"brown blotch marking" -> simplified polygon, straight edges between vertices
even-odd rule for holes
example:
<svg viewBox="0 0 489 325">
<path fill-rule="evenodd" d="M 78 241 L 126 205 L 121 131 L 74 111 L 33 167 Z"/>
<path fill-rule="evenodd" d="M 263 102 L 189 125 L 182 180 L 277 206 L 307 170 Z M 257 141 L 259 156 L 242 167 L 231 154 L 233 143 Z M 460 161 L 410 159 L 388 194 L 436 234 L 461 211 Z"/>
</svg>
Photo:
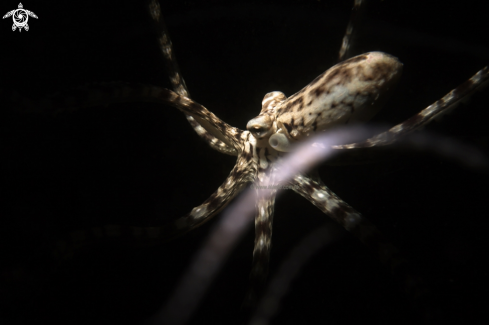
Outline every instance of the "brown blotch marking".
<svg viewBox="0 0 489 325">
<path fill-rule="evenodd" d="M 351 69 L 342 69 L 340 74 L 341 78 L 341 83 L 343 84 L 351 82 L 352 78 L 352 73 Z"/>
<path fill-rule="evenodd" d="M 402 123 L 404 131 L 406 129 L 409 129 L 416 126 L 421 123 L 422 123 L 425 118 L 419 113 L 408 119 L 404 122 Z M 400 134 L 404 133 L 401 131 L 400 130 Z M 438 105 L 438 102 L 437 103 Z"/>
<path fill-rule="evenodd" d="M 312 103 L 314 99 L 312 99 L 308 102 L 307 106 L 311 106 Z"/>
<path fill-rule="evenodd" d="M 359 62 L 367 59 L 367 55 L 360 55 L 355 57 L 354 57 L 347 60 L 342 63 L 346 64 L 350 64 Z"/>
<path fill-rule="evenodd" d="M 191 110 L 195 112 L 199 111 L 201 108 L 201 106 L 200 105 L 195 103 L 196 102 L 190 102 L 188 106 L 189 110 Z"/>
<path fill-rule="evenodd" d="M 371 75 L 366 75 L 364 69 L 365 68 L 358 66 L 360 67 L 357 67 L 358 70 L 356 72 L 359 80 L 362 81 L 373 81 L 375 78 Z"/>
<path fill-rule="evenodd" d="M 292 107 L 291 103 L 289 103 L 291 102 L 287 103 L 287 105 L 284 105 L 283 108 L 283 112 L 280 113 L 286 113 L 291 111 Z"/>
<path fill-rule="evenodd" d="M 313 131 L 316 131 L 317 127 L 317 120 L 316 118 L 312 124 Z"/>
<path fill-rule="evenodd" d="M 303 105 L 303 97 L 301 96 L 299 97 L 293 101 L 289 103 L 289 110 L 297 106 L 298 106 L 297 111 L 300 111 L 302 109 Z"/>
<path fill-rule="evenodd" d="M 270 160 L 266 157 L 270 155 L 270 154 L 268 150 L 268 147 L 265 147 L 264 150 L 264 156 L 267 162 L 270 162 Z"/>
<path fill-rule="evenodd" d="M 287 123 L 283 123 L 284 126 L 289 134 L 290 134 L 291 130 L 292 132 L 292 127 L 291 125 Z"/>
<path fill-rule="evenodd" d="M 254 149 L 253 144 L 250 143 L 250 149 L 249 153 L 252 155 L 253 155 Z M 248 140 L 249 142 L 249 139 Z"/>
<path fill-rule="evenodd" d="M 438 107 L 444 106 L 445 105 L 445 101 L 444 98 L 439 99 L 436 103 L 437 106 L 438 104 Z"/>
<path fill-rule="evenodd" d="M 312 185 L 313 184 L 308 183 L 304 184 L 303 183 L 302 187 L 308 196 L 309 195 L 311 198 L 313 193 L 314 193 L 315 189 Z"/>
<path fill-rule="evenodd" d="M 343 71 L 347 70 L 351 70 L 349 69 L 345 69 L 345 67 L 350 66 L 355 63 L 357 63 L 363 61 L 367 59 L 367 55 L 362 55 L 347 60 L 342 62 L 338 64 L 334 67 L 335 71 L 334 71 L 328 76 L 328 80 L 330 80 Z"/>
<path fill-rule="evenodd" d="M 345 212 L 350 213 L 352 214 L 357 213 L 352 207 L 346 204 L 340 204 L 341 207 Z"/>
<path fill-rule="evenodd" d="M 350 107 L 351 113 L 352 115 L 354 113 L 354 109 L 353 105 L 348 105 L 349 109 Z"/>
<path fill-rule="evenodd" d="M 269 258 L 270 250 L 265 247 L 261 246 L 259 250 L 254 250 L 253 259 L 253 265 L 251 274 L 250 279 L 251 284 L 254 288 L 255 291 L 260 292 L 263 288 L 264 282 L 268 272 L 269 262 Z M 264 229 L 260 228 L 256 224 L 255 237 L 255 248 L 259 238 L 263 235 L 266 239 L 271 237 L 271 232 Z"/>
<path fill-rule="evenodd" d="M 352 107 L 352 111 L 353 113 L 355 108 L 353 107 L 355 106 L 354 104 L 357 100 L 360 95 L 358 92 L 356 93 L 355 94 L 354 99 L 352 103 L 350 104 Z"/>
<path fill-rule="evenodd" d="M 244 171 L 244 170 L 238 168 L 233 178 L 232 179 L 233 182 L 236 182 L 243 179 Z"/>
<path fill-rule="evenodd" d="M 372 68 L 374 72 L 374 76 L 376 76 L 378 75 L 382 77 L 383 78 L 387 75 L 390 70 L 390 65 L 385 63 L 376 63 Z"/>
<path fill-rule="evenodd" d="M 259 235 L 265 234 L 266 236 L 264 237 L 268 237 L 271 232 L 270 224 L 270 220 L 266 220 L 263 222 L 257 222 L 255 229 L 256 239 L 257 239 L 261 236 Z M 268 206 L 267 209 L 268 211 Z"/>
<path fill-rule="evenodd" d="M 219 120 L 217 121 L 215 122 L 217 123 L 215 123 L 218 128 L 221 130 L 219 131 L 223 131 L 223 134 L 226 129 L 226 127 L 225 123 Z"/>
<path fill-rule="evenodd" d="M 371 70 L 372 68 L 372 75 L 379 77 L 380 76 L 384 73 L 383 72 L 380 66 L 378 65 L 380 64 L 374 64 L 376 65 L 372 65 Z"/>
<path fill-rule="evenodd" d="M 214 194 L 207 200 L 209 201 L 208 204 L 207 209 L 208 207 L 208 211 L 212 211 L 220 207 L 222 203 L 222 199 L 221 197 L 217 197 L 217 195 L 216 193 L 212 193 Z"/>
<path fill-rule="evenodd" d="M 289 102 L 288 105 L 288 106 L 292 107 L 296 106 L 297 102 L 297 101 L 295 98 Z"/>
<path fill-rule="evenodd" d="M 328 78 L 329 79 L 325 80 L 325 84 L 329 83 L 330 81 L 340 74 L 342 70 L 340 65 L 340 67 L 336 66 L 338 67 L 335 67 L 335 71 L 334 69 L 328 76 Z"/>
<path fill-rule="evenodd" d="M 457 99 L 466 92 L 470 90 L 471 87 L 473 87 L 474 83 L 471 79 L 468 80 L 456 88 L 454 89 L 453 94 L 455 98 L 455 100 L 459 100 Z"/>
<path fill-rule="evenodd" d="M 331 211 L 331 213 L 333 218 L 337 220 L 344 228 L 345 226 L 345 225 L 344 221 L 347 215 L 347 211 L 343 208 L 345 207 L 341 205 L 336 207 Z"/>
<path fill-rule="evenodd" d="M 247 161 L 251 159 L 253 155 L 253 146 L 254 145 L 250 144 L 250 151 L 244 151 L 243 156 L 243 158 Z"/>
<path fill-rule="evenodd" d="M 300 96 L 298 100 L 299 104 L 299 107 L 297 108 L 297 112 L 299 112 L 303 109 L 304 105 L 304 99 L 301 95 L 301 98 Z"/>
<path fill-rule="evenodd" d="M 326 88 L 325 90 L 324 86 L 320 86 L 312 90 L 312 92 L 316 98 L 320 97 L 325 91 L 326 93 Z"/>
<path fill-rule="evenodd" d="M 355 75 L 357 76 L 358 80 L 363 81 L 372 81 L 375 79 L 371 76 L 368 76 L 366 75 L 364 70 L 365 70 L 363 66 L 360 65 L 355 68 Z"/>
<path fill-rule="evenodd" d="M 171 100 L 173 98 L 177 98 L 181 97 L 165 89 L 164 91 L 160 92 L 160 97 L 163 99 L 167 100 Z M 176 96 L 173 96 L 174 95 Z"/>
</svg>

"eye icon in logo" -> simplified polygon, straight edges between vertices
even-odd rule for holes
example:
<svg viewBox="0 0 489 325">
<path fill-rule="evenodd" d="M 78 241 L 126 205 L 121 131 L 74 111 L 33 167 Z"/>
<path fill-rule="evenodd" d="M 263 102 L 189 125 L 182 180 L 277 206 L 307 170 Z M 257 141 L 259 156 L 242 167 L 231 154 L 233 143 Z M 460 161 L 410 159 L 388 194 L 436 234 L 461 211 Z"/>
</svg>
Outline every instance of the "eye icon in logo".
<svg viewBox="0 0 489 325">
<path fill-rule="evenodd" d="M 27 23 L 28 21 L 29 16 L 37 19 L 39 17 L 36 15 L 31 11 L 23 9 L 23 7 L 22 3 L 19 3 L 18 8 L 11 11 L 4 15 L 3 18 L 4 19 L 8 17 L 12 16 L 14 24 L 12 26 L 12 31 L 14 31 L 18 28 L 20 33 L 22 29 L 23 27 L 27 32 L 29 29 L 29 27 Z"/>
</svg>

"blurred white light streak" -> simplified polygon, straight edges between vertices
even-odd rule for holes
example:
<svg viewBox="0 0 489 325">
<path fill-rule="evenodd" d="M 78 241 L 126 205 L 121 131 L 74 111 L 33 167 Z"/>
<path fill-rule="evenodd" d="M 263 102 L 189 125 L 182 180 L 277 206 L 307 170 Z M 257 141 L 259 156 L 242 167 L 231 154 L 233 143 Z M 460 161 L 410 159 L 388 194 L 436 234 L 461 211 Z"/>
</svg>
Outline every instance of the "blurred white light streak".
<svg viewBox="0 0 489 325">
<path fill-rule="evenodd" d="M 193 260 L 190 266 L 176 287 L 174 293 L 158 314 L 152 318 L 151 324 L 182 325 L 189 320 L 229 253 L 242 236 L 253 220 L 257 195 L 261 196 L 263 201 L 269 198 L 271 191 L 256 191 L 251 188 L 247 188 L 237 201 L 225 210 L 219 222 Z M 278 173 L 275 178 L 280 180 L 279 184 L 264 184 L 265 186 L 272 185 L 285 186 L 296 174 L 306 172 L 322 161 L 342 151 L 330 148 L 334 145 L 344 143 L 350 143 L 361 138 L 366 139 L 372 132 L 372 127 L 351 126 L 338 129 L 312 137 L 298 145 L 276 165 Z M 481 152 L 472 146 L 466 145 L 452 139 L 418 133 L 400 140 L 396 143 L 397 147 L 433 152 L 475 168 L 487 168 L 487 159 Z M 317 239 L 319 235 L 328 236 L 328 231 L 321 228 L 303 243 L 314 248 L 328 243 L 331 239 L 325 238 L 321 241 Z M 289 283 L 292 278 L 284 280 L 283 275 L 281 279 L 272 282 L 273 287 L 269 293 L 264 299 L 275 297 L 274 304 L 278 304 L 278 300 L 285 293 L 276 291 L 276 281 Z M 255 324 L 265 325 L 275 309 L 271 308 L 266 313 L 259 309 L 254 319 Z M 308 258 L 303 258 L 284 265 L 305 263 Z M 291 270 L 289 275 L 295 275 L 297 271 Z M 294 250 L 292 257 L 298 255 Z M 296 249 L 301 250 L 302 245 Z M 298 269 L 299 265 L 294 266 Z"/>
</svg>

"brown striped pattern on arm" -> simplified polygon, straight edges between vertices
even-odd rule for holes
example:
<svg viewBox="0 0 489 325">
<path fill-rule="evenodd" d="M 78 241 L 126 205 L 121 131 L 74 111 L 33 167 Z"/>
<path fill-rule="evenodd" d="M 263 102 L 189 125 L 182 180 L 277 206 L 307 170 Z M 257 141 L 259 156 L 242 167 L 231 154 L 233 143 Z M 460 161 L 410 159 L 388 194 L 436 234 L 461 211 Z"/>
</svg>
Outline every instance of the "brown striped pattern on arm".
<svg viewBox="0 0 489 325">
<path fill-rule="evenodd" d="M 218 144 L 217 140 L 225 142 L 229 146 L 238 150 L 240 141 L 236 140 L 243 131 L 231 126 L 224 122 L 208 110 L 203 106 L 186 97 L 179 95 L 172 91 L 161 87 L 138 84 L 122 83 L 113 82 L 111 83 L 100 83 L 69 90 L 62 93 L 58 93 L 43 99 L 35 101 L 26 99 L 16 95 L 12 97 L 15 107 L 25 113 L 50 114 L 55 115 L 66 112 L 70 112 L 89 107 L 111 105 L 119 103 L 136 102 L 150 102 L 168 105 L 175 107 L 184 113 L 191 116 L 198 121 L 213 134 L 214 138 L 213 143 Z"/>
<path fill-rule="evenodd" d="M 276 190 L 272 189 L 260 188 L 260 185 L 254 185 L 256 193 L 255 231 L 255 236 L 252 267 L 250 275 L 247 293 L 243 302 L 242 309 L 246 310 L 254 307 L 266 284 L 268 274 L 271 244 L 274 209 Z M 256 184 L 265 184 L 258 181 Z M 272 185 L 272 183 L 268 182 L 266 183 Z M 268 196 L 265 199 L 264 195 Z"/>
<path fill-rule="evenodd" d="M 180 236 L 200 226 L 211 219 L 223 209 L 246 185 L 249 181 L 251 176 L 247 169 L 243 167 L 248 165 L 241 165 L 237 164 L 231 171 L 229 175 L 219 188 L 206 200 L 200 205 L 193 208 L 188 214 L 175 220 L 174 222 L 160 226 L 148 227 L 139 227 L 119 225 L 109 225 L 71 232 L 68 236 L 62 240 L 58 241 L 56 249 L 53 251 L 53 255 L 58 258 L 71 255 L 77 250 L 81 248 L 95 243 L 102 240 L 106 240 L 136 247 L 147 246 L 153 245 L 171 240 Z"/>
<path fill-rule="evenodd" d="M 332 146 L 335 149 L 346 149 L 363 148 L 388 145 L 393 143 L 403 136 L 422 128 L 435 119 L 448 112 L 463 100 L 467 98 L 475 91 L 480 89 L 487 85 L 489 77 L 489 67 L 486 66 L 465 82 L 451 91 L 443 97 L 407 120 L 393 127 L 387 131 L 361 142 L 349 144 Z"/>
<path fill-rule="evenodd" d="M 172 43 L 162 15 L 160 6 L 157 0 L 151 0 L 149 6 L 149 11 L 156 30 L 158 31 L 159 36 L 158 38 L 160 51 L 163 55 L 167 71 L 174 91 L 179 95 L 190 98 L 190 95 L 178 65 Z M 208 144 L 214 149 L 222 153 L 235 156 L 238 154 L 235 148 L 217 138 L 203 126 L 190 115 L 186 114 L 186 117 L 188 121 L 197 134 Z"/>
<path fill-rule="evenodd" d="M 249 154 L 249 146 L 248 145 L 227 178 L 211 196 L 200 205 L 195 207 L 186 215 L 177 219 L 173 222 L 159 226 L 144 227 L 140 226 L 114 225 L 96 226 L 69 232 L 57 239 L 55 243 L 50 244 L 40 249 L 20 265 L 13 266 L 4 271 L 4 277 L 8 283 L 10 291 L 16 288 L 32 287 L 32 283 L 37 282 L 41 283 L 41 287 L 33 289 L 42 290 L 43 277 L 46 273 L 56 269 L 60 264 L 82 251 L 102 243 L 119 246 L 138 247 L 146 247 L 163 243 L 181 236 L 207 222 L 220 212 L 253 178 L 254 167 L 250 165 Z M 47 270 L 40 269 L 45 263 L 39 263 L 40 259 L 47 258 L 46 253 L 50 254 Z"/>
<path fill-rule="evenodd" d="M 308 200 L 323 212 L 342 226 L 356 237 L 376 254 L 380 261 L 390 269 L 394 277 L 401 287 L 412 299 L 416 299 L 425 293 L 425 289 L 422 287 L 420 278 L 412 272 L 411 266 L 406 259 L 394 245 L 385 237 L 381 233 L 378 228 L 324 185 L 322 181 L 317 177 L 313 179 L 304 175 L 298 175 L 290 182 L 296 192 Z"/>
</svg>

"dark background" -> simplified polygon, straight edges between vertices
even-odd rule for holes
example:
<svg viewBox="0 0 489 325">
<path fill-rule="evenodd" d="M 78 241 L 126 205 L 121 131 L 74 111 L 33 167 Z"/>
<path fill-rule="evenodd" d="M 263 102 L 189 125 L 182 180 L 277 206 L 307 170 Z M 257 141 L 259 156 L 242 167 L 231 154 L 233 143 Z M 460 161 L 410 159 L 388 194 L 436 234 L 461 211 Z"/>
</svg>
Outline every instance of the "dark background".
<svg viewBox="0 0 489 325">
<path fill-rule="evenodd" d="M 35 99 L 62 89 L 102 81 L 124 81 L 169 86 L 144 1 L 71 2 L 23 1 L 24 8 L 33 11 L 40 19 L 29 18 L 30 31 L 11 32 L 12 19 L 1 20 L 0 89 L 6 89 L 0 105 L 2 195 L 0 230 L 3 280 L 1 318 L 4 324 L 59 323 L 84 324 L 138 324 L 154 313 L 164 301 L 210 229 L 212 222 L 173 242 L 149 248 L 114 247 L 100 242 L 46 273 L 52 260 L 33 257 L 68 231 L 106 224 L 155 225 L 172 221 L 201 203 L 222 183 L 234 164 L 235 158 L 212 151 L 191 129 L 182 114 L 174 108 L 136 103 L 98 107 L 51 117 L 22 116 L 11 109 L 11 90 Z M 343 1 L 183 1 L 161 4 L 183 74 L 193 98 L 228 123 L 244 130 L 247 121 L 259 113 L 263 96 L 274 89 L 291 95 L 334 64 L 353 4 Z M 440 322 L 479 324 L 488 317 L 482 297 L 487 294 L 487 175 L 430 153 L 395 153 L 389 160 L 367 165 L 319 167 L 322 178 L 333 191 L 376 224 L 419 267 L 436 300 Z M 487 12 L 482 1 L 385 1 L 371 1 L 354 43 L 354 54 L 378 49 L 398 57 L 404 64 L 403 77 L 396 93 L 376 119 L 394 126 L 438 99 L 487 64 L 489 56 Z M 365 247 L 348 233 L 315 256 L 296 280 L 273 324 L 327 322 L 331 324 L 367 322 L 383 324 L 418 322 L 403 293 L 394 286 L 390 274 Z M 245 291 L 251 263 L 253 236 L 252 229 L 236 248 L 191 323 L 198 324 L 238 324 L 238 309 Z M 330 220 L 304 199 L 288 191 L 276 203 L 271 272 L 272 276 L 292 248 L 309 232 Z M 487 153 L 488 90 L 483 91 L 429 130 L 475 145 Z M 9 274 L 18 265 L 26 277 L 14 282 Z M 18 2 L 2 2 L 1 15 L 17 7 Z"/>
</svg>

